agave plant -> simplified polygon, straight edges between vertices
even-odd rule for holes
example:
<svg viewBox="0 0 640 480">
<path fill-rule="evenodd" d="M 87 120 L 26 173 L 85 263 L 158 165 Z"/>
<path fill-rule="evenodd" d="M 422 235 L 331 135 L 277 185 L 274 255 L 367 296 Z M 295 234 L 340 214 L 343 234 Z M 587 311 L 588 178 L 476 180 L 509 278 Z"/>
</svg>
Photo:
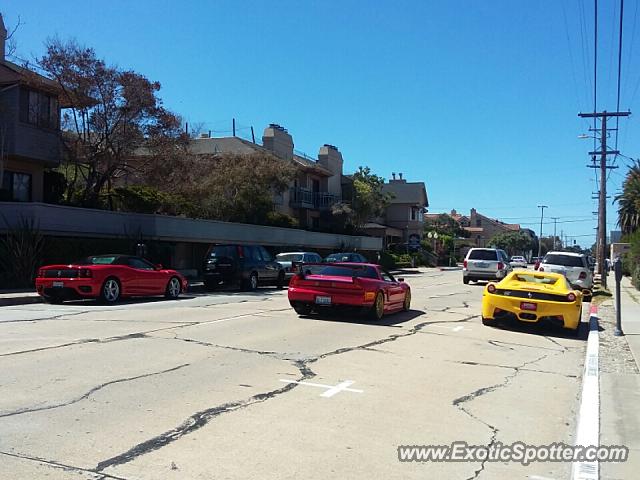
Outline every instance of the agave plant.
<svg viewBox="0 0 640 480">
<path fill-rule="evenodd" d="M 0 247 L 2 251 L 0 255 L 0 265 L 16 287 L 25 287 L 32 286 L 36 271 L 41 262 L 44 249 L 44 237 L 41 233 L 34 219 L 22 217 L 16 226 L 10 227 L 8 222 L 3 215 L 4 224 L 8 227 L 6 231 L 0 238 Z"/>
</svg>

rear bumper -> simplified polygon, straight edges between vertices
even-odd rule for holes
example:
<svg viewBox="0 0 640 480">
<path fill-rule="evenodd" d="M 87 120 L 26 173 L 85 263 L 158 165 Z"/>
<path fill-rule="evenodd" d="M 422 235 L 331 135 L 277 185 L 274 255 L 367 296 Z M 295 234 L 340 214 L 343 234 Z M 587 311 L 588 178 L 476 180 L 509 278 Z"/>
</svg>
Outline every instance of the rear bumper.
<svg viewBox="0 0 640 480">
<path fill-rule="evenodd" d="M 290 302 L 299 302 L 320 307 L 341 306 L 364 307 L 369 307 L 373 306 L 375 295 L 372 295 L 370 300 L 365 300 L 365 294 L 362 290 L 352 293 L 338 292 L 328 292 L 316 289 L 293 287 L 289 287 L 288 292 L 288 298 Z M 331 304 L 316 304 L 316 297 L 331 297 Z"/>
<path fill-rule="evenodd" d="M 529 323 L 546 322 L 548 321 L 560 324 L 565 328 L 576 329 L 580 322 L 580 315 L 582 302 L 579 300 L 572 302 L 554 302 L 538 300 L 531 300 L 520 298 L 510 298 L 499 295 L 495 295 L 484 293 L 482 303 L 482 316 L 486 319 L 497 319 L 505 317 L 515 318 L 520 321 Z M 523 302 L 536 304 L 537 308 L 536 311 L 524 310 L 519 307 Z"/>
<path fill-rule="evenodd" d="M 463 277 L 472 280 L 499 280 L 503 279 L 506 275 L 507 271 L 506 270 L 502 270 L 495 272 L 470 271 L 466 269 L 463 269 Z"/>
</svg>

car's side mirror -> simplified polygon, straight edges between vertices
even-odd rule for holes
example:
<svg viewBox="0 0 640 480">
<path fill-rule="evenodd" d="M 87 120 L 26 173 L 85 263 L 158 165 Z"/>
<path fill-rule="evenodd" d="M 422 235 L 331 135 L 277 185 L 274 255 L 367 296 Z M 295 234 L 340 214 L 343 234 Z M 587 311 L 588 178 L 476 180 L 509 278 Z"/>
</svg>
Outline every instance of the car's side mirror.
<svg viewBox="0 0 640 480">
<path fill-rule="evenodd" d="M 404 282 L 404 278 L 398 278 L 397 281 L 400 282 Z"/>
<path fill-rule="evenodd" d="M 159 263 L 157 264 L 154 265 L 154 266 L 156 270 L 161 270 L 163 269 L 163 265 Z"/>
</svg>

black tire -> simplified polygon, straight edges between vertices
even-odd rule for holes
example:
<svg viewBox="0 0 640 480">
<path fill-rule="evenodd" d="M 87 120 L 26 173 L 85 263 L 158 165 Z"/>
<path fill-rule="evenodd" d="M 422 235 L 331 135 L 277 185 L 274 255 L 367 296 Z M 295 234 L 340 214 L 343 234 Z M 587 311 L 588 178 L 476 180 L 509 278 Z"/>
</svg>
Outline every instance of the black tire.
<svg viewBox="0 0 640 480">
<path fill-rule="evenodd" d="M 482 324 L 486 326 L 492 326 L 495 324 L 495 320 L 493 319 L 487 319 L 489 318 L 482 317 Z"/>
<path fill-rule="evenodd" d="M 171 277 L 166 287 L 165 292 L 165 298 L 170 299 L 177 299 L 182 291 L 182 288 L 180 280 L 178 277 Z"/>
<path fill-rule="evenodd" d="M 284 271 L 280 271 L 280 272 L 277 279 L 276 286 L 277 289 L 283 289 L 286 283 L 286 280 Z"/>
<path fill-rule="evenodd" d="M 583 296 L 583 302 L 585 302 L 590 303 L 592 300 L 592 295 L 585 295 L 587 296 Z"/>
<path fill-rule="evenodd" d="M 249 276 L 249 278 L 244 282 L 243 287 L 244 285 L 244 290 L 249 291 L 255 291 L 258 286 L 258 276 L 256 272 L 252 272 Z"/>
<path fill-rule="evenodd" d="M 100 298 L 102 302 L 109 304 L 114 304 L 120 299 L 121 295 L 121 285 L 118 279 L 114 277 L 110 277 L 106 279 L 101 288 Z"/>
<path fill-rule="evenodd" d="M 371 319 L 377 321 L 381 320 L 384 315 L 384 297 L 382 293 L 378 292 L 375 297 L 374 304 L 369 311 L 369 315 Z"/>
<path fill-rule="evenodd" d="M 470 278 L 464 277 L 463 278 L 463 282 L 465 285 L 469 283 L 470 280 L 468 279 Z"/>
<path fill-rule="evenodd" d="M 403 304 L 402 310 L 404 311 L 408 311 L 410 310 L 411 296 L 411 291 L 409 290 L 407 290 Z"/>
<path fill-rule="evenodd" d="M 214 280 L 209 280 L 205 279 L 204 282 L 204 284 L 205 290 L 210 291 L 215 291 L 218 287 L 218 283 L 213 281 Z"/>
<path fill-rule="evenodd" d="M 53 296 L 43 296 L 43 299 L 45 303 L 52 304 L 61 304 L 63 303 L 63 299 L 59 297 Z"/>
<path fill-rule="evenodd" d="M 295 312 L 299 315 L 308 315 L 312 312 L 312 308 L 310 305 L 302 303 L 297 303 L 292 305 L 293 308 Z"/>
</svg>

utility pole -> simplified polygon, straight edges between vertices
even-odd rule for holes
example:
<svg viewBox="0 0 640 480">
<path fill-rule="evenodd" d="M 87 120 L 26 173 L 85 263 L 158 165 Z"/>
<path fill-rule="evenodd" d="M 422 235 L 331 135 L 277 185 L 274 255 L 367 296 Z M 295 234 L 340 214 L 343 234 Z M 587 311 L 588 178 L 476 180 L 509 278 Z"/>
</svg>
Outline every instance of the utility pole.
<svg viewBox="0 0 640 480">
<path fill-rule="evenodd" d="M 600 186 L 598 194 L 599 204 L 598 210 L 597 249 L 597 254 L 598 272 L 601 278 L 601 284 L 605 289 L 607 286 L 607 274 L 605 266 L 606 248 L 606 184 L 607 170 L 616 167 L 607 165 L 607 155 L 617 155 L 620 151 L 612 150 L 607 150 L 607 119 L 610 117 L 625 117 L 629 116 L 631 112 L 604 112 L 580 113 L 578 117 L 587 118 L 601 118 L 601 126 L 600 137 L 601 147 L 600 151 L 588 152 L 592 158 L 599 154 L 600 156 L 600 163 L 599 167 L 600 173 Z M 598 168 L 596 164 L 587 166 L 590 168 Z"/>
<path fill-rule="evenodd" d="M 539 205 L 536 207 L 541 208 L 540 230 L 539 242 L 538 249 L 538 259 L 540 260 L 541 255 L 542 241 L 542 235 L 543 229 L 542 231 L 543 225 L 544 209 L 549 207 L 545 205 Z"/>
<path fill-rule="evenodd" d="M 556 240 L 557 236 L 556 232 L 557 220 L 561 217 L 551 217 L 554 221 L 554 228 L 553 245 L 553 249 L 555 252 L 556 248 Z"/>
</svg>

